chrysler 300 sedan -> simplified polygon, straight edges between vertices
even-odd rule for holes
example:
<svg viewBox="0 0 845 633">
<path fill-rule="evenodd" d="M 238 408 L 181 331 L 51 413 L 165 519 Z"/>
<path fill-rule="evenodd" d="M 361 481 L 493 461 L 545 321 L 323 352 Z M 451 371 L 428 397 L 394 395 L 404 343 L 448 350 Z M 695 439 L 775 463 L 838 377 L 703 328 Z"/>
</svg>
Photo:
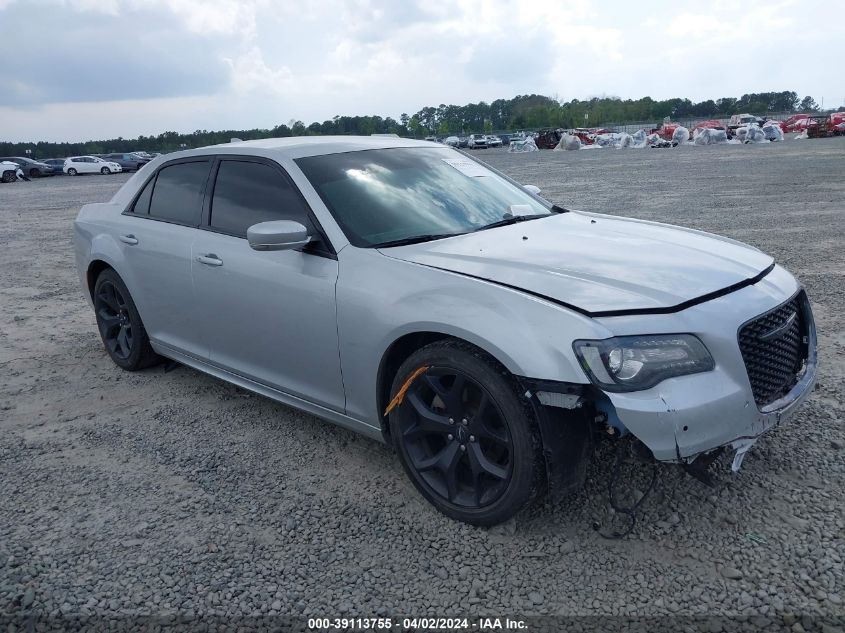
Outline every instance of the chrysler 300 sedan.
<svg viewBox="0 0 845 633">
<path fill-rule="evenodd" d="M 580 487 L 594 427 L 635 438 L 658 461 L 690 465 L 725 448 L 735 450 L 735 467 L 760 435 L 790 416 L 810 391 L 816 374 L 816 340 L 811 310 L 802 286 L 767 254 L 731 239 L 657 223 L 568 210 L 545 201 L 535 186 L 521 185 L 452 148 L 396 138 L 312 137 L 239 142 L 160 156 L 126 182 L 110 202 L 84 205 L 75 223 L 75 248 L 81 283 L 93 307 L 105 350 L 119 367 L 133 372 L 168 358 L 392 445 L 418 491 L 447 516 L 485 526 L 508 519 L 543 493 L 562 494 Z"/>
</svg>

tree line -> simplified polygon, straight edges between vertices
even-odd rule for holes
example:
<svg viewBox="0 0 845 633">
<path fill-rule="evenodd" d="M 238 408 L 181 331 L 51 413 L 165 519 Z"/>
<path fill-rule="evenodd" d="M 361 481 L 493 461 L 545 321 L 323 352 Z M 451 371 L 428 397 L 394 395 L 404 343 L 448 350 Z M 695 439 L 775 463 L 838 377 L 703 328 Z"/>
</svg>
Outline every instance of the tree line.
<svg viewBox="0 0 845 633">
<path fill-rule="evenodd" d="M 200 130 L 186 134 L 169 131 L 157 135 L 98 140 L 75 143 L 36 142 L 28 143 L 0 142 L 0 155 L 23 155 L 26 149 L 32 150 L 32 156 L 42 157 L 136 151 L 165 152 L 229 142 L 233 138 L 248 140 L 263 138 L 311 135 L 364 135 L 387 133 L 415 137 L 455 135 L 483 132 L 535 129 L 547 127 L 566 128 L 609 125 L 648 121 L 657 122 L 665 118 L 724 117 L 743 112 L 761 115 L 771 112 L 815 112 L 819 107 L 810 95 L 801 99 L 795 91 L 783 91 L 745 94 L 738 98 L 728 97 L 694 103 L 688 99 L 675 98 L 657 101 L 648 96 L 634 100 L 609 96 L 563 102 L 551 97 L 533 94 L 463 105 L 427 106 L 412 115 L 404 113 L 398 118 L 376 116 L 337 116 L 323 122 L 314 122 L 307 126 L 301 121 L 293 121 L 268 129 L 228 130 L 216 131 Z"/>
</svg>

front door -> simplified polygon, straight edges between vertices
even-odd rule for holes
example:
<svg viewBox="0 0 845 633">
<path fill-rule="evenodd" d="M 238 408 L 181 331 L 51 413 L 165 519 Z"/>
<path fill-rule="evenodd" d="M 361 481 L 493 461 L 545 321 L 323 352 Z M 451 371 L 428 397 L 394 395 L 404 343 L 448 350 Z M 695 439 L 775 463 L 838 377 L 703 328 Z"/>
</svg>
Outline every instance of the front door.
<svg viewBox="0 0 845 633">
<path fill-rule="evenodd" d="M 198 310 L 212 363 L 239 375 L 334 410 L 344 411 L 345 403 L 339 358 L 335 298 L 338 264 L 323 240 L 301 250 L 275 251 L 254 251 L 246 240 L 247 228 L 259 222 L 284 219 L 302 222 L 313 235 L 317 230 L 306 203 L 293 183 L 279 165 L 269 160 L 244 158 L 223 158 L 218 164 L 213 193 L 203 226 L 193 243 L 192 262 Z"/>
</svg>

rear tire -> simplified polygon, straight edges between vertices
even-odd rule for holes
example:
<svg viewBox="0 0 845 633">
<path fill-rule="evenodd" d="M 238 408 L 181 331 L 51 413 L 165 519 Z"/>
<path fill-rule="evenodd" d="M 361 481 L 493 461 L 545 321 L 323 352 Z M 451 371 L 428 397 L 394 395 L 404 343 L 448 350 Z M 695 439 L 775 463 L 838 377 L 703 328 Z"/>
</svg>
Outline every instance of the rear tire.
<svg viewBox="0 0 845 633">
<path fill-rule="evenodd" d="M 78 172 L 77 171 L 75 168 L 70 168 L 67 170 L 67 174 L 70 176 L 76 176 Z"/>
<path fill-rule="evenodd" d="M 31 168 L 29 172 L 29 176 L 32 178 L 36 178 L 42 176 L 41 171 L 37 168 Z"/>
<path fill-rule="evenodd" d="M 440 511 L 450 517 L 473 525 L 490 526 L 506 521 L 518 513 L 537 497 L 543 482 L 541 442 L 531 407 L 522 399 L 516 379 L 489 355 L 469 344 L 455 340 L 443 340 L 428 345 L 414 352 L 401 366 L 394 379 L 391 391 L 392 399 L 419 368 L 428 367 L 427 371 L 412 381 L 403 399 L 389 414 L 390 433 L 404 469 L 420 493 Z"/>
<path fill-rule="evenodd" d="M 115 364 L 128 371 L 135 371 L 143 369 L 161 361 L 160 357 L 153 351 L 141 318 L 128 290 L 119 275 L 112 269 L 106 269 L 101 272 L 95 284 L 93 300 L 98 328 L 107 352 Z"/>
</svg>

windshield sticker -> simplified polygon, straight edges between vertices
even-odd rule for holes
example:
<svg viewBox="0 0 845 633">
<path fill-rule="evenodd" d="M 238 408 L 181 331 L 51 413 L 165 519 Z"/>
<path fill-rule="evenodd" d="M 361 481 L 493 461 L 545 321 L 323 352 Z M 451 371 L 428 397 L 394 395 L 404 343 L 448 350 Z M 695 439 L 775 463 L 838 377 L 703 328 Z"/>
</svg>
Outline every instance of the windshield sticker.
<svg viewBox="0 0 845 633">
<path fill-rule="evenodd" d="M 479 164 L 471 160 L 464 158 L 455 158 L 445 159 L 444 157 L 443 161 L 468 177 L 474 177 L 489 176 L 490 172 Z"/>
</svg>

